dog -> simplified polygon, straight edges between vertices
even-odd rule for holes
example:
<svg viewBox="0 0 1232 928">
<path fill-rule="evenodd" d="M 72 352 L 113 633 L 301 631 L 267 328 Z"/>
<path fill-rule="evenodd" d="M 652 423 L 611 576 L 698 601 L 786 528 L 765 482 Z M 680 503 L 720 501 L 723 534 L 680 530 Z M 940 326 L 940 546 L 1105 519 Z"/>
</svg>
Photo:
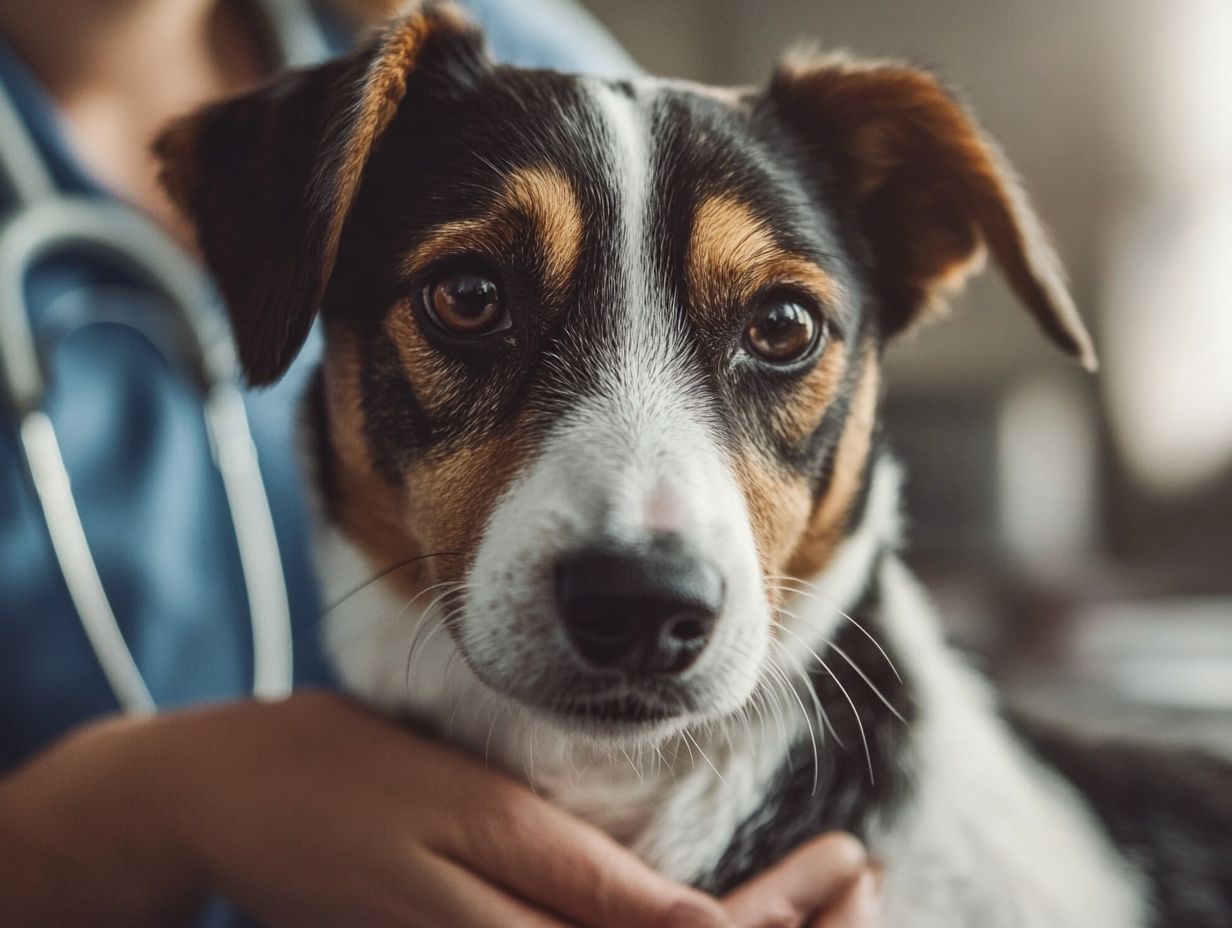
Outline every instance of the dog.
<svg viewBox="0 0 1232 928">
<path fill-rule="evenodd" d="M 944 644 L 930 603 L 899 558 L 899 472 L 880 435 L 883 347 L 940 308 L 988 254 L 1049 339 L 1090 369 L 1096 357 L 1040 223 L 995 145 L 936 78 L 908 65 L 806 53 L 786 60 L 765 90 L 730 90 L 656 79 L 614 81 L 494 65 L 479 32 L 451 6 L 413 6 L 355 53 L 179 120 L 158 142 L 166 189 L 188 216 L 229 308 L 238 354 L 253 386 L 277 380 L 320 318 L 326 347 L 304 414 L 320 505 L 320 557 L 331 609 L 325 635 L 342 682 L 362 698 L 467 747 L 608 832 L 668 876 L 722 893 L 826 829 L 855 832 L 885 866 L 886 923 L 901 928 L 1232 926 L 1232 774 L 1215 760 L 1063 737 L 1005 713 L 987 684 Z"/>
</svg>

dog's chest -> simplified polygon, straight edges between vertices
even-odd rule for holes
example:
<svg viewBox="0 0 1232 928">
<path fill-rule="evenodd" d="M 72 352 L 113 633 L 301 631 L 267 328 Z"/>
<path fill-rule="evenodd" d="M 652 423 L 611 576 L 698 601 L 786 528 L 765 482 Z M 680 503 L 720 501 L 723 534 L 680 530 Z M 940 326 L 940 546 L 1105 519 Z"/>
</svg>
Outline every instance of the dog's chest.
<svg viewBox="0 0 1232 928">
<path fill-rule="evenodd" d="M 622 750 L 575 748 L 555 755 L 551 746 L 541 743 L 539 757 L 533 762 L 533 780 L 539 793 L 615 838 L 657 870 L 676 880 L 693 883 L 705 880 L 720 863 L 738 830 L 753 817 L 778 779 L 788 751 L 787 739 L 800 734 L 790 726 L 773 731 L 751 730 L 732 733 L 729 738 L 700 741 L 691 736 L 652 748 Z M 527 769 L 528 758 L 521 750 L 517 756 L 501 759 L 513 769 Z"/>
</svg>

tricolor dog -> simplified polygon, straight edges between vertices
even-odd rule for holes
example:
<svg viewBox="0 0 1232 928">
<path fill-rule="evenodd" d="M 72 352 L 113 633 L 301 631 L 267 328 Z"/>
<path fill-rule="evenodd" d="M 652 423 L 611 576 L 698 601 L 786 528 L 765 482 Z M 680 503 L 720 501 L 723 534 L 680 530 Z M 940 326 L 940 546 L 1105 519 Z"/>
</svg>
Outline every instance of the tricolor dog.
<svg viewBox="0 0 1232 928">
<path fill-rule="evenodd" d="M 327 348 L 304 416 L 320 498 L 322 571 L 338 606 L 327 616 L 327 645 L 344 682 L 367 701 L 420 722 L 533 783 L 541 793 L 603 828 L 667 874 L 716 892 L 731 887 L 809 837 L 835 827 L 859 834 L 884 864 L 888 926 L 1104 928 L 1232 926 L 1232 776 L 1215 762 L 1104 744 L 1081 745 L 1004 719 L 988 686 L 944 645 L 927 598 L 898 558 L 898 475 L 878 432 L 885 343 L 934 311 L 988 254 L 1048 337 L 1088 367 L 1095 356 L 1036 217 L 996 147 L 932 76 L 901 64 L 805 55 L 783 64 L 766 90 L 724 90 L 665 80 L 612 81 L 494 65 L 474 28 L 448 6 L 414 7 L 357 53 L 184 119 L 160 141 L 168 188 L 196 224 L 201 251 L 224 291 L 242 360 L 253 385 L 279 378 L 319 317 Z"/>
</svg>

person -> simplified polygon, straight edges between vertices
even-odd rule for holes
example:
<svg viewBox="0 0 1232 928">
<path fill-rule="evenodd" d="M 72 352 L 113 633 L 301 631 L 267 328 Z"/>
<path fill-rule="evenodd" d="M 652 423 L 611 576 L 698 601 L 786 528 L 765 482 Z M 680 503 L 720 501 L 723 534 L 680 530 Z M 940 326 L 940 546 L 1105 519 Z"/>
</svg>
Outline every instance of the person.
<svg viewBox="0 0 1232 928">
<path fill-rule="evenodd" d="M 319 346 L 311 346 L 279 386 L 244 398 L 277 532 L 294 633 L 294 695 L 272 702 L 244 698 L 255 657 L 245 643 L 248 603 L 197 393 L 128 320 L 156 321 L 165 308 L 147 286 L 101 256 L 68 247 L 30 266 L 22 286 L 42 355 L 54 378 L 43 408 L 55 428 L 104 588 L 159 714 L 122 716 L 79 620 L 19 451 L 15 409 L 0 409 L 0 905 L 6 925 L 239 925 L 249 917 L 264 925 L 533 926 L 810 926 L 860 928 L 875 920 L 876 878 L 860 844 L 847 835 L 824 836 L 721 901 L 655 874 L 617 843 L 481 764 L 372 714 L 336 692 L 315 642 L 322 606 L 312 574 L 302 482 L 293 455 L 294 408 Z M 192 236 L 157 185 L 149 143 L 165 120 L 208 100 L 249 88 L 283 65 L 308 63 L 343 47 L 373 2 L 314 7 L 292 0 L 41 0 L 0 0 L 0 85 L 53 182 L 62 194 L 131 206 L 191 252 Z M 567 0 L 471 0 L 471 10 L 487 28 L 496 55 L 513 62 L 620 74 L 634 68 L 617 44 Z M 0 221 L 12 210 L 14 191 L 0 189 Z"/>
</svg>

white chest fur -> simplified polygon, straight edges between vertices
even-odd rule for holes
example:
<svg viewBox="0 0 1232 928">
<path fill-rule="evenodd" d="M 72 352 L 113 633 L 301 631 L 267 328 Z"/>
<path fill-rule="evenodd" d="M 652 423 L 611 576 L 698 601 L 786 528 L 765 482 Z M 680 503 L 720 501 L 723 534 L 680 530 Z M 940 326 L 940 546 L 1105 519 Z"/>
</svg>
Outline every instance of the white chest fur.
<svg viewBox="0 0 1232 928">
<path fill-rule="evenodd" d="M 1033 760 L 998 719 L 987 684 L 942 643 L 932 611 L 917 583 L 897 560 L 889 560 L 882 571 L 882 624 L 892 649 L 908 664 L 919 710 L 913 739 L 916 747 L 917 790 L 902 815 L 872 836 L 873 849 L 886 863 L 887 923 L 898 928 L 938 928 L 959 925 L 974 928 L 1128 928 L 1148 924 L 1140 878 L 1107 840 L 1079 796 L 1054 773 Z"/>
</svg>

